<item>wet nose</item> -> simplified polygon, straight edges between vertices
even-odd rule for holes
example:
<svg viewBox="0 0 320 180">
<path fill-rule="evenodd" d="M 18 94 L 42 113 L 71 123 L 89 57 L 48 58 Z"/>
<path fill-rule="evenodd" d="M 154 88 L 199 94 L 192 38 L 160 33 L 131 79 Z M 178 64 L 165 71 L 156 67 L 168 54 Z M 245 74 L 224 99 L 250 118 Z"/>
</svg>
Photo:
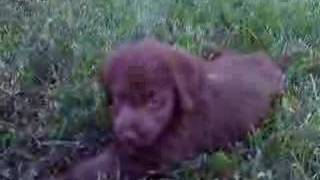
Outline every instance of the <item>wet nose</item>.
<svg viewBox="0 0 320 180">
<path fill-rule="evenodd" d="M 134 144 L 135 142 L 138 138 L 137 132 L 136 134 L 134 131 L 130 130 L 124 130 L 122 131 L 121 131 L 117 133 L 118 139 L 122 142 L 129 144 Z"/>
</svg>

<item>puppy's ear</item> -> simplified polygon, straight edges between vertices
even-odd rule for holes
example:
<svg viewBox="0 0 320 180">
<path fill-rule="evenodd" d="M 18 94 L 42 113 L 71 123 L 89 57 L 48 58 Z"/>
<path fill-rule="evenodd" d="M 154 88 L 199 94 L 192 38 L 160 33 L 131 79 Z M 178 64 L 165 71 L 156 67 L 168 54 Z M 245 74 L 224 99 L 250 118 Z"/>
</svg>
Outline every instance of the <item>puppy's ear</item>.
<svg viewBox="0 0 320 180">
<path fill-rule="evenodd" d="M 184 111 L 192 111 L 194 108 L 196 99 L 199 94 L 200 86 L 202 77 L 201 75 L 200 62 L 196 62 L 202 60 L 197 58 L 184 52 L 178 52 L 178 51 L 172 55 L 168 61 L 169 66 L 175 85 L 178 95 L 181 106 Z"/>
</svg>

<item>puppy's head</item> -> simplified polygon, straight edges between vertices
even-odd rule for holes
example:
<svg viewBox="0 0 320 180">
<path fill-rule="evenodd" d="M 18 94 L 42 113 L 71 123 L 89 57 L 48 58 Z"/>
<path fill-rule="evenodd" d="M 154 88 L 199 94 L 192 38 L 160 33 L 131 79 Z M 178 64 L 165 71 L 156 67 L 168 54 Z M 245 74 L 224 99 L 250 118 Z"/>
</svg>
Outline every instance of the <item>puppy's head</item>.
<svg viewBox="0 0 320 180">
<path fill-rule="evenodd" d="M 142 147 L 152 145 L 161 135 L 161 134 L 172 121 L 178 121 L 180 114 L 193 109 L 194 105 L 193 99 L 196 95 L 198 73 L 196 66 L 189 55 L 175 50 L 171 47 L 149 39 L 136 43 L 128 44 L 115 51 L 104 68 L 102 81 L 105 88 L 111 93 L 112 99 L 112 106 L 114 118 L 114 129 L 117 140 L 131 147 Z"/>
</svg>

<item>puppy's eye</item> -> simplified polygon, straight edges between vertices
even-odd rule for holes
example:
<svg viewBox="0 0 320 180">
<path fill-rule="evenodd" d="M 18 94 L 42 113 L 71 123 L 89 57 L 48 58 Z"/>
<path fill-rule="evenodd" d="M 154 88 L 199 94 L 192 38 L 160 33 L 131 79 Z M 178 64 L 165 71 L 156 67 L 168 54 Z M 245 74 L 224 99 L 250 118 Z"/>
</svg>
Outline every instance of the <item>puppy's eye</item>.
<svg viewBox="0 0 320 180">
<path fill-rule="evenodd" d="M 153 99 L 155 96 L 155 91 L 153 90 L 149 90 L 148 92 L 147 90 L 146 98 L 147 96 L 147 100 Z"/>
<path fill-rule="evenodd" d="M 146 100 L 147 106 L 147 107 L 153 109 L 158 108 L 160 107 L 162 102 L 161 103 L 161 99 L 159 95 L 157 94 L 156 93 L 154 90 L 149 90 L 151 91 L 148 91 L 146 96 L 147 98 L 147 102 Z"/>
</svg>

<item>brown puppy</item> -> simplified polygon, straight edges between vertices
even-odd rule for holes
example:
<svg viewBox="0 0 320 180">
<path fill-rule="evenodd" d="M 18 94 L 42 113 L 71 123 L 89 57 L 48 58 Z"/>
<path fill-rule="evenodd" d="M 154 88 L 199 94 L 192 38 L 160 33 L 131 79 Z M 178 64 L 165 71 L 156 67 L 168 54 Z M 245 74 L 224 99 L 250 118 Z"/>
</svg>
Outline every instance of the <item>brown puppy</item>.
<svg viewBox="0 0 320 180">
<path fill-rule="evenodd" d="M 147 39 L 137 43 L 124 46 L 114 53 L 104 70 L 103 81 L 106 88 L 111 92 L 113 100 L 114 124 L 114 130 L 122 153 L 142 164 L 146 170 L 159 170 L 179 160 L 187 159 L 204 150 L 228 149 L 235 142 L 241 140 L 261 124 L 263 119 L 268 115 L 274 97 L 283 91 L 283 74 L 279 66 L 274 63 L 268 56 L 262 53 L 258 53 L 247 55 L 242 55 L 228 51 L 222 53 L 212 62 L 205 62 L 204 60 L 151 39 Z M 130 172 L 130 167 L 125 168 Z"/>
<path fill-rule="evenodd" d="M 262 53 L 243 55 L 228 51 L 223 52 L 213 61 L 207 62 L 202 59 L 152 39 L 147 39 L 137 43 L 128 44 L 115 51 L 104 67 L 102 79 L 103 85 L 112 96 L 112 104 L 114 119 L 114 130 L 116 137 L 115 148 L 112 157 L 119 158 L 122 178 L 136 179 L 152 172 L 164 172 L 180 161 L 189 159 L 206 150 L 212 151 L 220 149 L 228 149 L 236 142 L 244 139 L 247 134 L 255 130 L 267 116 L 275 96 L 280 94 L 283 90 L 283 74 L 281 70 L 269 57 Z M 99 160 L 92 160 L 99 166 L 103 166 L 106 171 L 112 167 L 112 161 L 108 160 L 109 154 L 104 152 L 103 159 L 107 159 L 104 164 Z M 93 165 L 81 165 L 88 168 Z M 78 170 L 79 174 L 85 170 Z M 95 170 L 91 168 L 91 173 Z"/>
</svg>

